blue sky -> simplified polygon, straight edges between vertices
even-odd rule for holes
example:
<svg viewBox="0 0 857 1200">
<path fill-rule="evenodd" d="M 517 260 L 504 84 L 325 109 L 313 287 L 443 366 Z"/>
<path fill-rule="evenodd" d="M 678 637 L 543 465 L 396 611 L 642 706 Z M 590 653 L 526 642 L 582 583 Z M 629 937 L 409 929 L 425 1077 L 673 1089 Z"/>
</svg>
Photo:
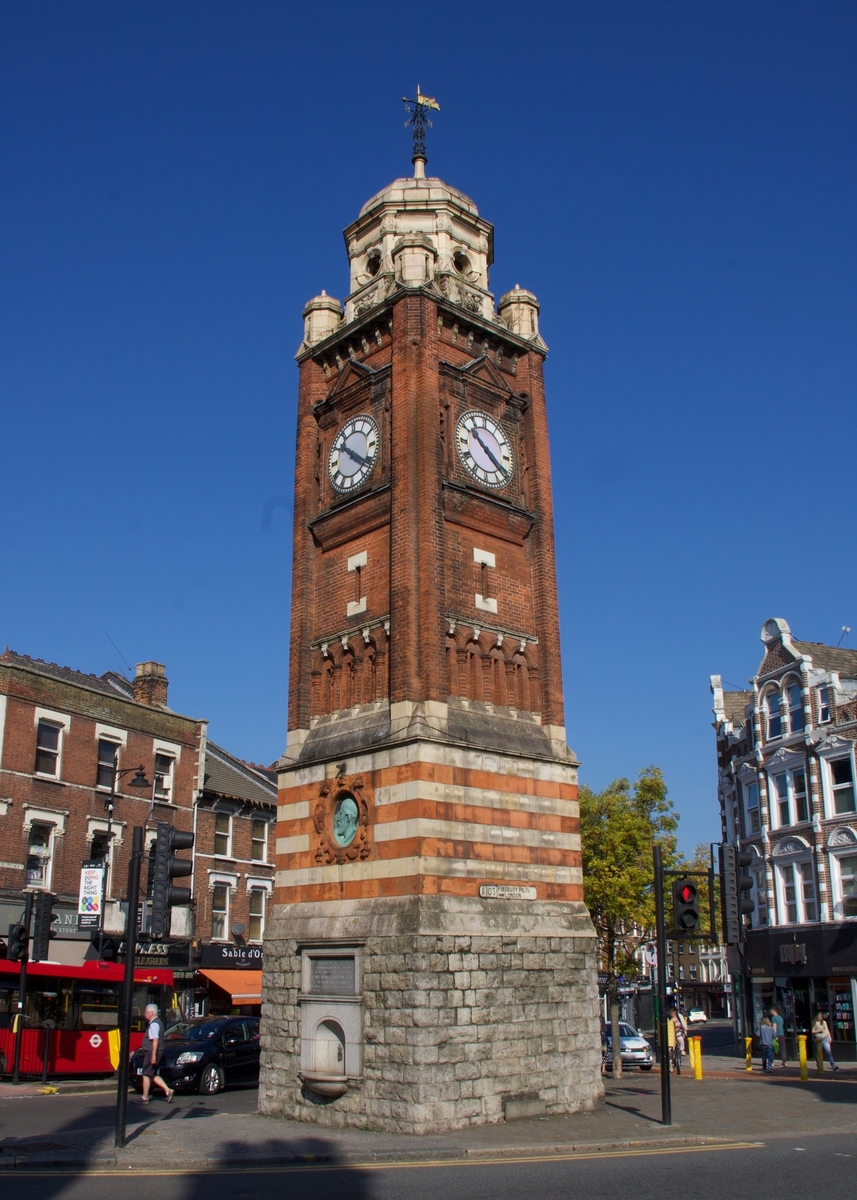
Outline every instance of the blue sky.
<svg viewBox="0 0 857 1200">
<path fill-rule="evenodd" d="M 760 659 L 759 627 L 767 616 L 785 616 L 798 638 L 836 642 L 844 623 L 856 627 L 854 546 L 856 101 L 857 7 L 853 2 L 658 2 L 355 4 L 61 2 L 0 8 L 0 308 L 0 395 L 2 414 L 0 644 L 95 673 L 152 657 L 167 664 L 172 707 L 210 720 L 210 736 L 241 756 L 271 762 L 284 748 L 296 366 L 303 303 L 322 289 L 344 296 L 348 269 L 341 233 L 367 197 L 411 167 L 400 99 L 419 83 L 443 105 L 429 138 L 429 169 L 471 195 L 496 230 L 495 294 L 518 282 L 538 294 L 547 344 L 568 736 L 593 787 L 656 762 L 664 769 L 687 846 L 719 836 L 708 674 L 742 685 Z"/>
</svg>

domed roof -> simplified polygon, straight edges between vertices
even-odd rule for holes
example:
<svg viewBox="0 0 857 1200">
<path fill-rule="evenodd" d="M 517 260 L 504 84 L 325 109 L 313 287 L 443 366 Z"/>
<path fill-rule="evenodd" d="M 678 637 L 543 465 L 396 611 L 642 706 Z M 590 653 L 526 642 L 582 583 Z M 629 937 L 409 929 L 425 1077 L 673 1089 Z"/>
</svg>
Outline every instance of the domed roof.
<svg viewBox="0 0 857 1200">
<path fill-rule="evenodd" d="M 474 216 L 478 216 L 478 210 L 473 201 L 462 192 L 436 177 L 421 177 L 415 176 L 399 178 L 370 198 L 361 208 L 358 220 L 375 208 L 387 204 L 425 207 L 450 201 Z"/>
</svg>

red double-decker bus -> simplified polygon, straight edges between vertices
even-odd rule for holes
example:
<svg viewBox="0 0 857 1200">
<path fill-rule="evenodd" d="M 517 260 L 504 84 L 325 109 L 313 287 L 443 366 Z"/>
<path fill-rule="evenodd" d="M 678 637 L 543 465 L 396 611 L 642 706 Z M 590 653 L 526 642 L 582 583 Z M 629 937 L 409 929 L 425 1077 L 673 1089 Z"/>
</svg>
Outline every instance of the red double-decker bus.
<svg viewBox="0 0 857 1200">
<path fill-rule="evenodd" d="M 27 991 L 23 1022 L 20 1068 L 21 1075 L 42 1075 L 47 1047 L 48 1075 L 110 1075 L 116 1065 L 116 1032 L 119 1022 L 119 993 L 124 974 L 124 965 L 97 961 L 73 967 L 51 962 L 29 963 L 27 973 Z M 174 1005 L 173 972 L 165 968 L 141 968 L 134 971 L 131 1050 L 140 1045 L 145 1026 L 144 1011 L 147 1004 L 156 1003 L 165 1017 Z M 15 1038 L 13 1023 L 17 1010 L 20 969 L 19 964 L 0 959 L 0 1074 L 12 1070 Z"/>
</svg>

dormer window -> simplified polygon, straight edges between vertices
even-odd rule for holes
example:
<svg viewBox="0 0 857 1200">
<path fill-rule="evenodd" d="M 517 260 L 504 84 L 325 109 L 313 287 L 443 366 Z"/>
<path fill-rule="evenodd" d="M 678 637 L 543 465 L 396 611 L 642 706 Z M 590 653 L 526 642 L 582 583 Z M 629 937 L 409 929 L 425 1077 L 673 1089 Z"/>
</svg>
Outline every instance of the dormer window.
<svg viewBox="0 0 857 1200">
<path fill-rule="evenodd" d="M 766 697 L 767 735 L 769 740 L 780 738 L 783 732 L 782 707 L 779 691 L 770 691 Z"/>
<path fill-rule="evenodd" d="M 789 718 L 789 729 L 792 734 L 803 730 L 805 725 L 802 690 L 800 684 L 792 681 L 788 686 L 786 694 L 787 698 Z"/>
</svg>

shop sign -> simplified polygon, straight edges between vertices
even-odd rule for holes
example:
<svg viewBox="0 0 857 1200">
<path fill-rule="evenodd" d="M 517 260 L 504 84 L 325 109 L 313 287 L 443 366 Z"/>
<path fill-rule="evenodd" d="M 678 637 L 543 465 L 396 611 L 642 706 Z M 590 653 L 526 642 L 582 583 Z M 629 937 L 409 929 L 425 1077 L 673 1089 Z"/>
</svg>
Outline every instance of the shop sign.
<svg viewBox="0 0 857 1200">
<path fill-rule="evenodd" d="M 248 968 L 261 969 L 263 965 L 263 951 L 261 946 L 236 945 L 225 944 L 205 944 L 200 947 L 200 966 L 211 968 Z"/>
<path fill-rule="evenodd" d="M 806 964 L 807 960 L 806 948 L 804 943 L 786 943 L 779 946 L 779 959 L 780 963 Z"/>
</svg>

